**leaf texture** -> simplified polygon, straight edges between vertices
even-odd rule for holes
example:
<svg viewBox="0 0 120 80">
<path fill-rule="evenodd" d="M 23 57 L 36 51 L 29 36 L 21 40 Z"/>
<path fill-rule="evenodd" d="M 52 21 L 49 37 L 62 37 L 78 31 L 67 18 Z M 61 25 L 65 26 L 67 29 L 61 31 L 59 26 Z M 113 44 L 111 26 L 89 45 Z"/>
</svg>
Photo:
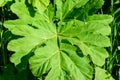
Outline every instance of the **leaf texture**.
<svg viewBox="0 0 120 80">
<path fill-rule="evenodd" d="M 92 68 L 89 63 L 90 63 L 90 59 L 87 57 L 89 54 L 94 64 L 101 66 L 105 63 L 105 58 L 109 57 L 108 56 L 108 52 L 106 51 L 104 47 L 108 47 L 111 45 L 108 36 L 109 35 L 111 31 L 109 25 L 109 23 L 114 19 L 109 15 L 92 15 L 87 17 L 85 22 L 81 20 L 75 19 L 71 19 L 71 18 L 67 21 L 63 21 L 63 16 L 65 16 L 69 13 L 75 8 L 79 8 L 84 5 L 87 4 L 88 0 L 66 0 L 65 2 L 61 2 L 61 0 L 55 0 L 55 3 L 57 7 L 57 12 L 52 4 L 48 5 L 49 1 L 47 0 L 43 3 L 49 7 L 40 7 L 43 4 L 39 4 L 39 8 L 43 8 L 38 10 L 33 10 L 34 16 L 31 16 L 30 13 L 31 13 L 28 8 L 29 8 L 25 3 L 24 1 L 19 2 L 15 2 L 11 7 L 11 9 L 19 18 L 20 19 L 6 21 L 4 24 L 5 27 L 13 33 L 11 34 L 17 35 L 19 38 L 10 41 L 8 45 L 8 49 L 15 52 L 11 57 L 11 62 L 13 62 L 16 66 L 22 63 L 22 58 L 32 53 L 35 54 L 28 59 L 29 60 L 30 68 L 33 74 L 41 79 L 43 74 L 46 74 L 45 80 L 92 80 L 92 76 L 93 72 Z M 60 21 L 56 21 L 56 17 L 61 20 Z M 54 11 L 56 11 L 57 15 L 55 15 Z M 25 13 L 23 15 L 21 11 Z M 38 1 L 42 2 L 41 0 Z M 64 7 L 61 6 L 64 5 Z M 28 2 L 31 3 L 33 2 Z"/>
</svg>

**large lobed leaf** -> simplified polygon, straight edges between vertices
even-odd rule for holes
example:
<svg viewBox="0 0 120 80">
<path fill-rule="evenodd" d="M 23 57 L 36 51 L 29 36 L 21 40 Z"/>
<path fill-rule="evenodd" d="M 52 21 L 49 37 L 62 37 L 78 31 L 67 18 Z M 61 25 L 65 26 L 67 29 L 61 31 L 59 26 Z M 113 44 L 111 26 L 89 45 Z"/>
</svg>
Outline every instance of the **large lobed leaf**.
<svg viewBox="0 0 120 80">
<path fill-rule="evenodd" d="M 57 9 L 58 9 L 56 13 L 59 13 L 63 15 L 56 15 L 52 13 L 54 13 L 53 6 L 49 5 L 48 7 L 44 8 L 43 7 L 44 11 L 40 10 L 37 9 L 35 13 L 34 11 L 34 16 L 30 16 L 29 8 L 28 7 L 24 2 L 24 1 L 14 3 L 11 7 L 11 10 L 20 18 L 16 20 L 10 20 L 5 22 L 4 25 L 7 28 L 15 35 L 21 36 L 20 37 L 9 42 L 8 46 L 8 50 L 16 52 L 11 56 L 11 63 L 12 61 L 15 65 L 19 65 L 22 61 L 22 58 L 27 55 L 33 53 L 35 54 L 29 59 L 30 68 L 35 76 L 42 78 L 41 76 L 44 74 L 48 74 L 47 75 L 45 79 L 46 80 L 91 80 L 93 72 L 91 66 L 90 67 L 89 62 L 90 60 L 85 56 L 89 55 L 92 59 L 93 63 L 99 66 L 102 66 L 105 62 L 105 58 L 107 58 L 108 54 L 104 47 L 109 47 L 110 45 L 110 41 L 107 35 L 109 35 L 111 31 L 110 30 L 109 24 L 112 20 L 113 19 L 111 16 L 107 15 L 94 15 L 87 17 L 86 22 L 74 19 L 70 20 L 64 22 L 64 16 L 66 15 L 73 10 L 73 8 L 77 7 L 78 8 L 82 6 L 88 2 L 88 0 L 82 1 L 84 0 L 73 0 L 62 2 L 59 0 L 55 0 L 55 4 L 57 5 Z M 52 21 L 52 18 L 56 17 L 61 20 L 60 21 L 59 23 L 55 23 L 54 18 Z M 69 8 L 66 13 L 65 13 L 67 6 L 68 4 Z M 81 52 L 76 52 L 78 47 L 80 51 L 81 49 Z M 83 54 L 83 57 L 79 56 Z M 59 2 L 63 5 L 58 4 Z M 51 13 L 53 17 L 50 16 Z M 64 5 L 64 8 L 61 6 Z M 41 2 L 40 0 L 40 4 L 42 4 Z M 20 12 L 24 12 L 24 14 L 22 13 Z"/>
</svg>

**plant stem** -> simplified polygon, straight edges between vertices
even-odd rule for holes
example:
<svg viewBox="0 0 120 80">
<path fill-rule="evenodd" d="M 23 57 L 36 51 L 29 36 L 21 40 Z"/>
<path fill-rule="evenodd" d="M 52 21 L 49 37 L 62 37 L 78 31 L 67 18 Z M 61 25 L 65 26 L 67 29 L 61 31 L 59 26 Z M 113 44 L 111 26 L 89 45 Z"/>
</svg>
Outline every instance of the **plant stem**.
<svg viewBox="0 0 120 80">
<path fill-rule="evenodd" d="M 4 37 L 4 32 L 5 32 L 3 24 L 5 19 L 4 8 L 5 7 L 2 7 L 2 11 L 1 20 L 2 24 L 1 25 L 1 51 L 3 62 L 4 67 L 7 63 L 7 58 L 6 49 Z"/>
</svg>

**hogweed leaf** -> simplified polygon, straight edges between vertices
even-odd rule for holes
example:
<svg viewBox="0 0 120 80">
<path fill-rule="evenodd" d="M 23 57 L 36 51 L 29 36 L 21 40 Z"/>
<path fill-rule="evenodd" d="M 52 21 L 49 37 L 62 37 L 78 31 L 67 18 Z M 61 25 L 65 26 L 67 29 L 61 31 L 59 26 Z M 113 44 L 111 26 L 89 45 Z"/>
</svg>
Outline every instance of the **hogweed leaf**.
<svg viewBox="0 0 120 80">
<path fill-rule="evenodd" d="M 67 13 L 71 12 L 73 8 L 78 8 L 82 6 L 88 2 L 88 0 L 82 1 L 84 0 L 73 0 L 62 2 L 59 6 L 58 4 L 60 0 L 56 1 L 55 0 L 55 5 L 52 6 L 52 4 L 48 5 L 49 4 L 45 3 L 48 8 L 46 7 L 42 9 L 45 11 L 40 11 L 38 10 L 34 11 L 34 16 L 30 15 L 29 7 L 26 5 L 24 1 L 19 2 L 15 2 L 11 7 L 11 9 L 19 18 L 20 19 L 5 21 L 4 26 L 10 30 L 13 34 L 18 36 L 18 38 L 10 41 L 8 44 L 8 50 L 16 52 L 11 56 L 10 60 L 16 65 L 20 65 L 22 62 L 23 57 L 27 56 L 32 53 L 34 54 L 27 60 L 29 60 L 30 68 L 33 74 L 41 79 L 43 74 L 46 74 L 45 80 L 91 80 L 92 78 L 93 71 L 89 63 L 90 63 L 90 59 L 88 59 L 87 55 L 91 55 L 90 56 L 94 64 L 101 66 L 105 63 L 105 58 L 109 57 L 108 56 L 108 52 L 107 52 L 104 47 L 108 47 L 111 45 L 108 36 L 111 32 L 109 24 L 112 20 L 113 18 L 109 15 L 92 15 L 87 17 L 86 21 L 82 21 L 74 19 L 71 19 L 67 21 L 62 20 L 58 21 L 54 21 L 54 18 L 56 18 L 56 16 L 54 12 L 55 6 L 56 5 L 59 13 L 60 10 L 61 11 L 60 16 L 57 16 L 60 17 L 62 12 L 62 18 L 64 15 L 68 15 L 64 12 L 68 7 Z M 64 9 L 59 10 L 61 5 L 64 5 Z M 105 28 L 107 32 L 103 33 Z M 22 14 L 21 11 L 26 13 Z M 52 17 L 49 15 L 52 14 Z M 48 9 L 51 8 L 53 9 Z"/>
<path fill-rule="evenodd" d="M 92 69 L 90 65 L 88 64 L 89 62 L 89 60 L 84 60 L 84 58 L 79 57 L 76 53 L 76 49 L 73 50 L 69 53 L 69 50 L 66 50 L 68 54 L 71 54 L 71 57 L 61 50 L 64 49 L 64 45 L 63 47 L 59 47 L 57 39 L 58 39 L 60 35 L 58 35 L 55 24 L 49 20 L 49 19 L 45 13 L 38 13 L 36 12 L 34 17 L 31 17 L 27 8 L 24 2 L 15 2 L 17 3 L 13 4 L 11 8 L 13 12 L 17 14 L 17 16 L 21 19 L 14 20 L 10 20 L 5 22 L 4 25 L 7 28 L 15 35 L 21 36 L 20 37 L 20 38 L 10 41 L 8 45 L 8 49 L 15 52 L 11 57 L 11 62 L 12 62 L 16 65 L 20 64 L 22 62 L 22 58 L 27 55 L 31 53 L 34 53 L 34 55 L 29 59 L 30 67 L 31 70 L 34 75 L 40 78 L 41 78 L 42 75 L 48 73 L 48 75 L 46 78 L 46 80 L 54 80 L 52 79 L 59 80 L 69 80 L 73 78 L 73 79 L 80 80 L 78 79 L 88 80 L 92 78 Z M 26 12 L 24 15 L 21 15 L 20 11 L 19 11 L 15 9 L 25 8 L 22 10 Z M 76 63 L 76 59 L 75 57 L 77 57 L 78 61 L 80 60 L 81 61 L 80 63 Z M 81 64 L 84 64 L 84 66 L 79 65 Z M 76 56 L 73 58 L 72 58 L 72 55 L 74 56 Z M 53 76 L 54 73 L 56 73 L 57 74 Z M 70 61 L 70 64 L 67 62 Z M 24 19 L 27 18 L 28 20 Z M 73 67 L 73 69 L 70 68 Z M 86 72 L 86 73 L 84 72 L 85 70 Z M 76 74 L 77 71 L 77 76 Z M 72 49 L 71 47 L 70 49 Z M 71 66 L 68 66 L 69 65 Z"/>
</svg>

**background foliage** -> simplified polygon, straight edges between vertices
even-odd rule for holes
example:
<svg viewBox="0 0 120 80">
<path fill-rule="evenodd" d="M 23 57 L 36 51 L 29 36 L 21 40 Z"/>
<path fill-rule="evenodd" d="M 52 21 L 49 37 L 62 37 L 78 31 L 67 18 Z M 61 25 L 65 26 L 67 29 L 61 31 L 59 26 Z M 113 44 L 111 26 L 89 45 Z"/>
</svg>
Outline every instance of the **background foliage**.
<svg viewBox="0 0 120 80">
<path fill-rule="evenodd" d="M 0 20 L 1 18 L 0 25 L 0 80 L 119 80 L 120 78 L 120 54 L 119 56 L 120 46 L 119 38 L 120 34 L 119 32 L 120 20 L 119 22 L 120 14 L 120 1 L 118 0 L 60 0 L 44 0 L 46 1 L 40 0 L 0 0 Z"/>
</svg>

